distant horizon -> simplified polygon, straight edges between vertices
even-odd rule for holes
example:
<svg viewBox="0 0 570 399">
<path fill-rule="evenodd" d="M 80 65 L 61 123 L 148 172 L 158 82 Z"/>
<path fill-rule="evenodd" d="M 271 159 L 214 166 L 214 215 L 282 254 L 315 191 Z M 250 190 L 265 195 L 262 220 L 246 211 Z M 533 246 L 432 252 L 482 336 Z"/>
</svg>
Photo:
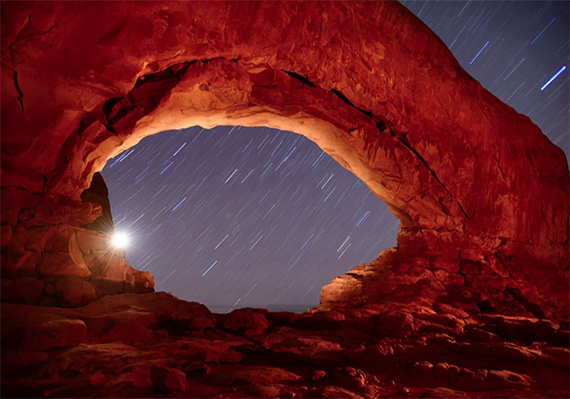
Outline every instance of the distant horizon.
<svg viewBox="0 0 570 399">
<path fill-rule="evenodd" d="M 208 309 L 214 313 L 229 313 L 235 310 L 242 309 L 250 308 L 255 309 L 264 309 L 270 312 L 282 312 L 303 313 L 310 309 L 315 307 L 317 305 L 306 305 L 308 306 L 294 304 L 288 305 L 281 305 L 277 304 L 267 306 L 263 305 L 251 305 L 240 307 L 232 307 L 231 305 L 225 306 L 211 306 L 204 304 Z"/>
<path fill-rule="evenodd" d="M 212 311 L 212 313 L 229 313 L 239 309 L 264 309 L 270 312 L 283 312 L 300 313 L 304 313 L 308 310 L 315 307 L 313 306 L 289 305 L 256 306 L 248 306 L 232 308 L 231 306 L 210 306 L 206 305 L 206 307 Z M 222 312 L 221 310 L 228 310 Z"/>
<path fill-rule="evenodd" d="M 272 304 L 268 305 L 260 304 L 245 304 L 242 306 L 233 306 L 233 304 L 221 305 L 210 305 L 198 300 L 189 300 L 180 298 L 171 292 L 161 290 L 157 290 L 154 292 L 165 292 L 174 296 L 178 299 L 187 302 L 191 302 L 203 304 L 205 306 L 213 313 L 229 313 L 235 310 L 242 309 L 263 309 L 272 312 L 282 312 L 303 313 L 310 309 L 317 307 L 319 304 Z"/>
</svg>

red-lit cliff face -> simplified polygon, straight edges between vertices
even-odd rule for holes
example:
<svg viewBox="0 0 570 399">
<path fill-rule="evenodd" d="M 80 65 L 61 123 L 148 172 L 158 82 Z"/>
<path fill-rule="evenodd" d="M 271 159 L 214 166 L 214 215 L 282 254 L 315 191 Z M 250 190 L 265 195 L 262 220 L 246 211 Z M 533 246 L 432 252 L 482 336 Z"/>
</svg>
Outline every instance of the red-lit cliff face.
<svg viewBox="0 0 570 399">
<path fill-rule="evenodd" d="M 280 384 L 329 384 L 357 393 L 360 385 L 386 387 L 390 380 L 404 385 L 403 374 L 427 373 L 415 382 L 425 387 L 435 371 L 440 385 L 471 392 L 485 379 L 484 391 L 513 389 L 522 392 L 546 392 L 548 384 L 532 372 L 534 361 L 554 367 L 555 392 L 565 383 L 556 367 L 567 367 L 562 348 L 568 333 L 568 168 L 563 152 L 552 144 L 528 118 L 520 115 L 486 91 L 462 69 L 442 42 L 424 25 L 396 2 L 348 3 L 249 2 L 11 3 L 2 6 L 2 300 L 44 305 L 81 306 L 109 293 L 152 291 L 152 276 L 130 268 L 121 256 L 109 252 L 106 237 L 113 228 L 100 217 L 106 208 L 104 183 L 93 177 L 108 159 L 153 133 L 196 125 L 210 127 L 221 124 L 271 127 L 303 133 L 360 178 L 402 220 L 397 249 L 386 251 L 372 264 L 359 266 L 322 289 L 321 311 L 336 310 L 327 328 L 350 328 L 339 338 L 369 354 L 368 342 L 392 349 L 377 349 L 386 362 L 407 365 L 383 382 L 384 370 L 356 355 L 330 359 L 325 375 L 278 380 Z M 15 324 L 3 353 L 34 351 L 77 345 L 91 339 L 95 345 L 108 339 L 100 323 L 90 321 L 91 309 L 84 310 L 53 310 L 61 339 L 48 344 L 24 339 L 55 324 Z M 111 325 L 123 316 L 134 323 L 138 343 L 172 330 L 171 325 L 151 316 L 158 311 L 140 296 L 141 304 L 122 305 L 126 313 L 111 313 L 120 297 L 105 299 Z M 269 324 L 247 314 L 243 325 L 261 323 L 259 350 L 274 334 L 308 336 L 320 326 L 318 321 L 299 322 L 273 315 Z M 461 351 L 450 340 L 459 344 L 467 357 L 481 350 L 491 358 L 495 341 L 505 343 L 501 353 L 520 353 L 507 362 L 485 358 L 482 365 L 441 355 L 442 351 Z M 206 330 L 229 331 L 225 321 L 216 318 L 189 330 L 204 335 Z M 3 317 L 23 313 L 17 304 L 4 304 Z M 474 378 L 466 389 L 450 383 L 467 374 Z M 297 364 L 304 361 L 299 348 L 291 343 Z M 374 395 L 399 395 L 397 391 L 381 388 Z M 327 395 L 319 391 L 300 391 L 296 395 Z M 352 362 L 351 371 L 333 371 Z M 404 353 L 427 345 L 427 352 Z M 191 313 L 177 319 L 194 320 L 197 316 Z M 492 373 L 504 369 L 519 376 Z M 211 361 L 196 359 L 212 369 Z M 344 384 L 342 375 L 355 377 Z M 344 345 L 331 351 L 347 352 Z"/>
</svg>

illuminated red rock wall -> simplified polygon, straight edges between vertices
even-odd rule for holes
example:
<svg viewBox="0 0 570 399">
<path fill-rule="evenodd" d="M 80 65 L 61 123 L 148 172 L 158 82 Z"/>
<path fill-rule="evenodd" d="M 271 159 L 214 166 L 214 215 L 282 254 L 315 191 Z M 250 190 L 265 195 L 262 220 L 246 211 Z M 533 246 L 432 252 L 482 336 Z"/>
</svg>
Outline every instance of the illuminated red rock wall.
<svg viewBox="0 0 570 399">
<path fill-rule="evenodd" d="M 491 272 L 514 281 L 548 311 L 567 310 L 568 222 L 568 169 L 564 153 L 550 142 L 532 122 L 490 94 L 460 67 L 447 48 L 428 28 L 397 2 L 352 3 L 246 2 L 79 2 L 12 2 L 2 6 L 2 282 L 4 299 L 71 306 L 87 302 L 105 293 L 151 289 L 151 277 L 131 270 L 121 257 L 103 259 L 106 232 L 88 227 L 102 212 L 101 204 L 82 194 L 108 159 L 153 133 L 196 125 L 211 127 L 220 124 L 275 127 L 304 134 L 359 177 L 402 220 L 398 244 L 399 257 L 421 255 L 429 261 L 425 268 L 449 264 L 476 264 L 474 276 Z M 323 290 L 323 303 L 331 305 L 345 300 L 338 289 Z M 361 278 L 358 283 L 358 296 L 369 289 Z"/>
</svg>

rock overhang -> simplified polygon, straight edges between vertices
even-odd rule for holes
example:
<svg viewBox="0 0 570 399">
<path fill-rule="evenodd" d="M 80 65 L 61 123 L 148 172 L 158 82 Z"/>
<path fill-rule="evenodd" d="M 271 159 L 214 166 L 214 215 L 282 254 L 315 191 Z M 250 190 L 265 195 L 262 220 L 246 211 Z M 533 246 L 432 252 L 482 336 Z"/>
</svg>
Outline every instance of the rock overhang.
<svg viewBox="0 0 570 399">
<path fill-rule="evenodd" d="M 485 90 L 461 68 L 444 44 L 405 8 L 394 2 L 321 4 L 220 2 L 212 3 L 123 3 L 120 8 L 104 3 L 48 3 L 8 3 L 3 9 L 2 61 L 3 85 L 2 119 L 3 243 L 8 250 L 3 274 L 12 278 L 34 277 L 34 259 L 45 253 L 16 247 L 12 237 L 42 227 L 56 228 L 50 239 L 69 241 L 74 229 L 94 221 L 99 215 L 98 207 L 81 201 L 81 193 L 90 186 L 92 175 L 102 169 L 107 159 L 132 146 L 146 136 L 165 130 L 193 126 L 240 125 L 276 127 L 305 135 L 361 179 L 401 219 L 400 250 L 434 252 L 438 246 L 502 259 L 515 275 L 549 284 L 568 266 L 568 169 L 563 152 L 552 144 L 528 118 L 520 115 Z"/>
</svg>

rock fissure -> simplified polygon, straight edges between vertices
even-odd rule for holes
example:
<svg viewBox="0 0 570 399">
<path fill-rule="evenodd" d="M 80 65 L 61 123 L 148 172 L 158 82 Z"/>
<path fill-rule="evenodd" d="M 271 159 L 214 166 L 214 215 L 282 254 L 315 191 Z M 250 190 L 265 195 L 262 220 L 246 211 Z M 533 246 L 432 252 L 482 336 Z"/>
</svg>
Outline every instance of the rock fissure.
<svg viewBox="0 0 570 399">
<path fill-rule="evenodd" d="M 429 172 L 432 176 L 442 187 L 450 197 L 457 205 L 461 212 L 467 219 L 471 219 L 475 215 L 476 209 L 470 216 L 466 211 L 461 203 L 454 196 L 440 179 L 434 170 L 429 166 L 427 162 L 411 144 L 402 137 L 394 133 L 393 130 L 387 127 L 386 123 L 371 112 L 357 106 L 352 102 L 341 92 L 335 89 L 330 89 L 330 91 L 340 98 L 343 102 L 359 111 L 368 117 L 372 119 L 379 132 L 384 134 L 388 134 L 392 137 L 394 137 L 409 150 L 410 150 L 413 154 Z M 305 77 L 297 73 L 283 70 L 286 73 L 290 76 L 312 87 L 324 90 L 324 89 L 318 86 Z"/>
<path fill-rule="evenodd" d="M 8 47 L 10 56 L 10 60 L 13 65 L 15 60 L 14 55 L 13 48 L 16 43 L 19 39 L 20 38 L 20 34 L 24 31 L 30 22 L 31 21 L 31 17 L 33 12 L 29 12 L 27 16 L 25 21 L 22 26 L 15 35 L 14 39 Z"/>
<path fill-rule="evenodd" d="M 24 105 L 23 101 L 24 95 L 19 85 L 18 80 L 18 72 L 14 70 L 13 77 L 14 85 L 16 90 L 18 94 L 17 99 L 20 105 L 22 113 L 24 112 Z"/>
<path fill-rule="evenodd" d="M 23 191 L 24 192 L 34 195 L 36 195 L 40 194 L 40 193 L 33 191 L 25 187 L 23 187 L 16 185 L 2 185 L 0 188 L 11 188 Z"/>
<path fill-rule="evenodd" d="M 367 111 L 357 106 L 347 98 L 344 94 L 339 91 L 335 89 L 330 89 L 330 91 L 338 97 L 344 102 L 348 105 L 356 109 L 367 116 L 373 119 L 375 123 L 379 123 L 385 126 L 385 123 L 375 116 L 369 111 Z M 383 132 L 382 129 L 381 132 Z"/>
<path fill-rule="evenodd" d="M 458 206 L 463 215 L 469 220 L 475 213 L 475 209 L 471 216 L 466 212 L 462 205 L 453 195 L 446 186 L 439 178 L 434 170 L 430 167 L 425 159 L 420 155 L 418 151 L 409 144 L 402 136 L 394 135 L 398 141 L 399 141 L 414 154 L 419 161 L 423 164 L 430 173 L 435 180 L 440 184 L 447 193 L 454 201 Z"/>
<path fill-rule="evenodd" d="M 288 71 L 286 70 L 281 70 L 291 77 L 298 80 L 307 85 L 314 88 L 317 88 L 317 85 L 316 85 L 307 78 L 295 72 Z"/>
<path fill-rule="evenodd" d="M 524 296 L 524 294 L 518 289 L 513 287 L 507 286 L 505 292 L 511 295 L 513 299 L 522 304 L 528 312 L 531 313 L 539 319 L 544 319 L 545 315 L 544 313 L 538 304 L 534 303 Z"/>
</svg>

